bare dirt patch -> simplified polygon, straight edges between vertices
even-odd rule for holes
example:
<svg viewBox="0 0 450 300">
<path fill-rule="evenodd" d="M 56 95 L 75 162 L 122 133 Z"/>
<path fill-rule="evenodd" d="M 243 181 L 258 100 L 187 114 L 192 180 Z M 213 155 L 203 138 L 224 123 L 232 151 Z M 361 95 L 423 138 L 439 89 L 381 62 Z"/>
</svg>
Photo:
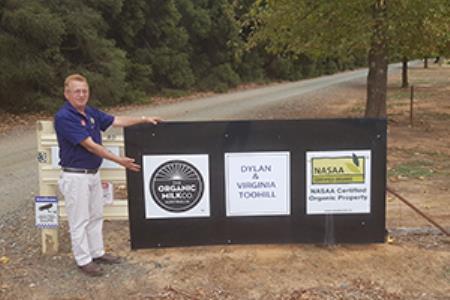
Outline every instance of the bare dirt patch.
<svg viewBox="0 0 450 300">
<path fill-rule="evenodd" d="M 389 194 L 387 200 L 387 227 L 391 236 L 389 243 L 364 245 L 244 245 L 173 248 L 130 251 L 128 222 L 105 222 L 105 242 L 107 249 L 124 257 L 125 261 L 119 265 L 105 267 L 107 275 L 101 278 L 89 278 L 80 273 L 73 262 L 67 230 L 67 224 L 63 222 L 60 232 L 61 252 L 53 257 L 40 255 L 40 231 L 34 227 L 33 220 L 22 213 L 33 209 L 31 201 L 20 211 L 0 221 L 0 299 L 450 299 L 450 240 Z M 388 184 L 448 230 L 450 230 L 449 175 L 450 159 L 450 68 L 433 66 L 428 69 L 416 68 L 410 69 L 410 82 L 416 85 L 414 126 L 409 125 L 409 90 L 400 88 L 400 76 L 391 76 L 388 98 L 389 122 L 388 145 Z M 283 106 L 255 113 L 258 118 L 307 118 L 362 117 L 365 95 L 365 85 L 362 81 L 338 85 L 319 94 L 306 95 Z M 311 103 L 308 110 L 297 111 L 295 102 L 307 99 Z M 324 97 L 333 98 L 332 105 L 322 106 L 319 101 Z"/>
</svg>

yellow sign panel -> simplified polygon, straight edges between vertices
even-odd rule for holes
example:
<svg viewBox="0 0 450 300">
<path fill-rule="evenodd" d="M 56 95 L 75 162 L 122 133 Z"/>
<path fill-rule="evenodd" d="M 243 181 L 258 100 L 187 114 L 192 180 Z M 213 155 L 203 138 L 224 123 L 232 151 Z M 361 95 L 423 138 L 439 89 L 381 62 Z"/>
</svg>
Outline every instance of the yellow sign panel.
<svg viewBox="0 0 450 300">
<path fill-rule="evenodd" d="M 327 157 L 319 158 L 321 157 L 312 158 L 312 184 L 347 184 L 364 183 L 365 175 L 364 177 L 365 167 L 365 158 L 354 155 L 353 156 L 337 157 Z"/>
</svg>

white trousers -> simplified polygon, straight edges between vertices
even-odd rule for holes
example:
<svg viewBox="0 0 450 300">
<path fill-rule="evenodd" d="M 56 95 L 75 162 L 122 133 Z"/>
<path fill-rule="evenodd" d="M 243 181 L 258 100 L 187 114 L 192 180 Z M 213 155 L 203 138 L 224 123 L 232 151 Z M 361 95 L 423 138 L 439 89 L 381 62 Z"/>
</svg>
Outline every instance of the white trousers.
<svg viewBox="0 0 450 300">
<path fill-rule="evenodd" d="M 101 181 L 99 173 L 93 174 L 86 174 L 62 172 L 59 182 L 59 188 L 65 199 L 65 207 L 68 218 L 73 255 L 78 266 L 82 266 L 91 262 L 93 258 L 100 257 L 105 253 L 104 251 L 102 230 L 103 224 L 103 205 Z"/>
</svg>

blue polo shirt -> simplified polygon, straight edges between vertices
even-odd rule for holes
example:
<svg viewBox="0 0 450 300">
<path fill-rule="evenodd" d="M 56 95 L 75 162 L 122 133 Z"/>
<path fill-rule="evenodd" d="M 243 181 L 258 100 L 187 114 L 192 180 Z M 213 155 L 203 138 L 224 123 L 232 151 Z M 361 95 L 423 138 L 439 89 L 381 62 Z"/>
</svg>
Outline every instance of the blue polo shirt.
<svg viewBox="0 0 450 300">
<path fill-rule="evenodd" d="M 101 131 L 105 131 L 114 121 L 114 117 L 90 106 L 86 106 L 85 111 L 86 116 L 80 113 L 67 101 L 65 103 L 56 114 L 54 124 L 59 146 L 60 163 L 61 167 L 65 167 L 89 169 L 98 169 L 102 162 L 102 158 L 95 155 L 84 148 L 80 143 L 90 136 L 98 144 L 102 144 Z"/>
</svg>

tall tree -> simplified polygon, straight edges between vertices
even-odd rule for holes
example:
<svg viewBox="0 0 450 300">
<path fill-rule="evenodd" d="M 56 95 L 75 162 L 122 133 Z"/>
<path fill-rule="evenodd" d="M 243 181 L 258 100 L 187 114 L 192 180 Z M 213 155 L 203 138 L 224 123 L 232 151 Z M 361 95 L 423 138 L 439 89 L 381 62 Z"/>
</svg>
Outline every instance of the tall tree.
<svg viewBox="0 0 450 300">
<path fill-rule="evenodd" d="M 387 32 L 387 7 L 386 0 L 376 0 L 372 8 L 372 32 L 368 58 L 369 69 L 367 83 L 367 95 L 365 117 L 385 117 L 386 115 L 387 74 L 388 70 Z"/>
<path fill-rule="evenodd" d="M 7 0 L 0 3 L 2 10 L 0 22 L 0 106 L 6 110 L 22 112 L 33 110 L 54 110 L 62 103 L 61 83 L 64 77 L 73 72 L 80 72 L 87 76 L 93 86 L 92 90 L 93 102 L 99 104 L 112 104 L 124 102 L 128 87 L 125 79 L 127 60 L 124 52 L 117 48 L 113 40 L 107 38 L 108 25 L 104 20 L 100 6 L 100 2 L 94 4 L 89 0 L 77 1 Z M 113 1 L 103 1 L 104 5 L 108 2 L 112 8 Z"/>
<path fill-rule="evenodd" d="M 370 3 L 364 0 L 332 1 L 320 0 L 316 1 L 302 0 L 271 0 L 267 1 L 258 1 L 253 8 L 252 14 L 255 19 L 255 29 L 249 41 L 250 48 L 262 42 L 270 53 L 305 54 L 315 59 L 323 57 L 344 57 L 358 54 L 366 50 L 369 62 L 368 88 L 367 97 L 366 116 L 373 117 L 384 116 L 383 105 L 385 108 L 385 91 L 383 95 L 383 88 L 386 84 L 377 80 L 382 79 L 387 67 L 385 40 L 386 19 L 385 21 L 385 1 L 375 0 Z"/>
<path fill-rule="evenodd" d="M 401 26 L 414 26 L 409 20 L 418 21 L 414 15 L 419 13 L 428 16 L 423 22 L 431 23 L 425 28 L 433 28 L 437 26 L 443 21 L 450 23 L 442 18 L 429 18 L 439 11 L 442 16 L 447 14 L 444 7 L 449 5 L 446 0 L 420 1 L 405 1 L 409 11 L 400 9 L 399 1 L 377 0 L 367 1 L 363 0 L 328 1 L 324 0 L 311 1 L 307 0 L 261 0 L 256 2 L 252 12 L 256 21 L 253 35 L 249 42 L 250 47 L 260 43 L 265 43 L 267 50 L 277 53 L 304 53 L 318 57 L 323 57 L 331 54 L 341 58 L 361 50 L 367 51 L 369 71 L 367 81 L 367 99 L 365 117 L 384 117 L 386 113 L 386 98 L 388 57 L 389 51 L 395 49 L 394 53 L 401 53 L 403 57 L 411 58 L 416 57 L 415 51 L 417 48 L 392 45 L 392 41 L 396 39 L 405 39 L 404 45 L 414 45 L 411 35 L 400 29 Z M 423 38 L 423 45 L 430 45 L 429 38 Z M 425 33 L 437 39 L 433 31 L 429 31 Z M 423 1 L 423 6 L 418 4 Z"/>
<path fill-rule="evenodd" d="M 180 25 L 181 15 L 176 6 L 174 0 L 153 0 L 149 1 L 137 0 L 125 1 L 121 12 L 114 27 L 117 31 L 113 33 L 121 46 L 128 52 L 132 64 L 130 70 L 136 74 L 131 75 L 132 81 L 138 82 L 137 87 L 142 89 L 147 93 L 158 91 L 162 88 L 179 89 L 188 89 L 194 84 L 195 80 L 187 51 L 188 45 L 188 35 L 185 29 Z"/>
<path fill-rule="evenodd" d="M 19 112 L 42 109 L 48 106 L 50 96 L 55 92 L 55 85 L 58 81 L 58 69 L 64 61 L 59 49 L 64 34 L 65 25 L 62 19 L 41 3 L 31 0 L 21 1 L 2 1 L 1 5 L 0 26 L 0 108 L 8 111 Z"/>
<path fill-rule="evenodd" d="M 64 58 L 64 63 L 61 73 L 65 75 L 71 72 L 79 72 L 85 74 L 92 84 L 92 102 L 97 105 L 106 104 L 112 105 L 124 102 L 127 94 L 126 71 L 127 60 L 125 52 L 116 47 L 114 40 L 107 37 L 109 27 L 102 15 L 102 11 L 96 6 L 100 3 L 93 5 L 90 0 L 84 0 L 82 1 L 63 1 L 60 3 L 53 1 L 49 2 L 48 6 L 64 20 L 65 30 L 62 42 L 60 46 L 60 50 Z"/>
<path fill-rule="evenodd" d="M 408 59 L 437 56 L 443 47 L 450 39 L 448 36 L 450 29 L 450 8 L 447 1 L 437 0 L 422 1 L 420 0 L 399 0 L 391 2 L 391 6 L 389 12 L 389 51 L 393 60 L 402 60 L 402 87 L 408 87 Z"/>
<path fill-rule="evenodd" d="M 177 6 L 182 16 L 181 24 L 187 31 L 189 35 L 189 49 L 192 63 L 195 67 L 194 72 L 197 79 L 197 87 L 204 89 L 214 89 L 218 91 L 223 91 L 239 83 L 240 79 L 235 67 L 236 57 L 236 53 L 241 42 L 239 35 L 239 24 L 234 18 L 234 9 L 229 0 L 177 0 Z"/>
</svg>

